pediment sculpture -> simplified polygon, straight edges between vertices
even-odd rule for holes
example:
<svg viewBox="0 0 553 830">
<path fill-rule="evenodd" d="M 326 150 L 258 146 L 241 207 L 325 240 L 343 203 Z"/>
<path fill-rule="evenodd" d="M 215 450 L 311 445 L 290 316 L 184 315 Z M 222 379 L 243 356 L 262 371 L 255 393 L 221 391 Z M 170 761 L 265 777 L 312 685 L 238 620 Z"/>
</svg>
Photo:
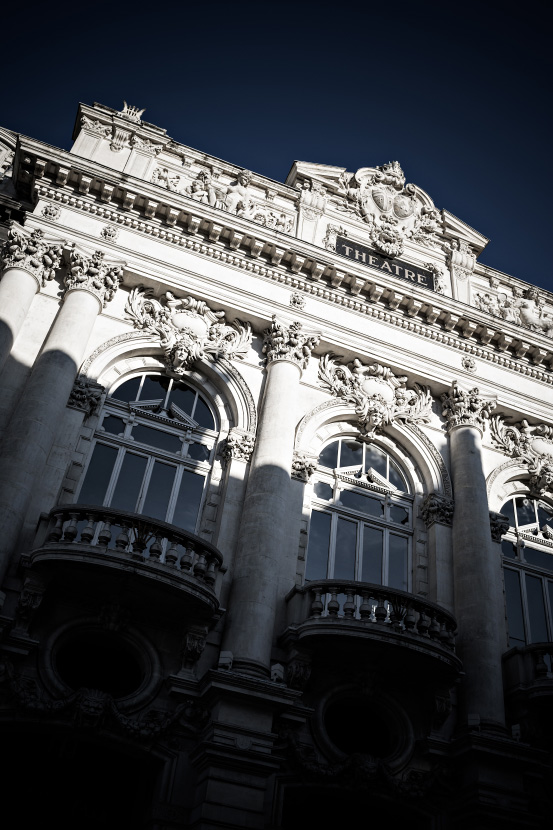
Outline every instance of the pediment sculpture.
<svg viewBox="0 0 553 830">
<path fill-rule="evenodd" d="M 372 243 L 379 252 L 389 256 L 398 256 L 402 254 L 405 240 L 410 239 L 434 248 L 440 244 L 438 237 L 441 229 L 441 214 L 434 206 L 429 197 L 413 184 L 406 184 L 404 174 L 398 161 L 394 161 L 375 168 L 361 168 L 348 181 L 344 180 L 346 191 L 346 198 L 342 205 L 342 210 L 353 213 L 369 225 L 369 235 Z"/>
<path fill-rule="evenodd" d="M 512 295 L 500 291 L 494 294 L 486 293 L 476 293 L 474 302 L 477 308 L 505 321 L 520 325 L 530 330 L 542 333 L 553 338 L 553 315 L 545 311 L 545 302 L 536 288 L 531 287 L 525 290 L 513 289 Z"/>
<path fill-rule="evenodd" d="M 214 311 L 204 302 L 191 297 L 177 298 L 170 292 L 166 292 L 160 300 L 153 298 L 151 290 L 137 287 L 130 294 L 125 309 L 134 322 L 135 327 L 143 330 L 159 338 L 160 344 L 163 349 L 167 368 L 175 374 L 182 374 L 197 360 L 204 359 L 206 355 L 216 358 L 243 358 L 248 352 L 252 340 L 251 325 L 237 320 L 231 326 L 224 321 L 224 311 Z"/>
<path fill-rule="evenodd" d="M 354 406 L 361 431 L 361 440 L 371 441 L 383 428 L 397 420 L 408 422 L 429 422 L 432 410 L 432 396 L 428 388 L 415 383 L 412 388 L 407 388 L 407 376 L 397 376 L 388 368 L 376 363 L 364 366 L 358 358 L 346 365 L 337 363 L 339 357 L 330 353 L 321 358 L 319 366 L 319 383 L 333 395 Z"/>
<path fill-rule="evenodd" d="M 534 497 L 539 498 L 547 494 L 553 494 L 553 427 L 544 424 L 530 425 L 526 419 L 513 424 L 508 424 L 503 416 L 499 415 L 491 419 L 490 424 L 491 433 L 494 443 L 508 455 L 521 460 L 528 468 L 530 475 L 529 483 L 531 493 Z"/>
</svg>

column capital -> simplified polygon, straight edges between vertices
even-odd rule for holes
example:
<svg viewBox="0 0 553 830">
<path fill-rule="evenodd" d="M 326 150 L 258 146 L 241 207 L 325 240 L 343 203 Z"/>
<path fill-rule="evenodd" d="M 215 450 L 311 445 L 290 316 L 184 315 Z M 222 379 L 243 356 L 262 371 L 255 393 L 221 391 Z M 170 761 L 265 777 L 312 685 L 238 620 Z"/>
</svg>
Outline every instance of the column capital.
<svg viewBox="0 0 553 830">
<path fill-rule="evenodd" d="M 492 511 L 489 512 L 490 522 L 490 528 L 492 539 L 495 543 L 500 543 L 504 534 L 508 531 L 510 524 L 509 518 L 503 514 Z"/>
<path fill-rule="evenodd" d="M 482 433 L 485 427 L 485 422 L 489 420 L 490 414 L 496 407 L 497 401 L 495 397 L 481 395 L 477 386 L 467 392 L 459 388 L 457 381 L 453 381 L 449 391 L 441 395 L 442 409 L 442 414 L 445 418 L 447 431 L 451 432 L 454 428 L 465 426 L 475 427 Z"/>
<path fill-rule="evenodd" d="M 83 411 L 87 417 L 94 414 L 100 405 L 102 395 L 105 390 L 103 386 L 81 375 L 76 378 L 68 400 L 67 407 Z"/>
<path fill-rule="evenodd" d="M 266 356 L 266 362 L 267 366 L 276 361 L 283 360 L 293 363 L 299 367 L 301 371 L 306 369 L 313 349 L 317 346 L 320 340 L 320 334 L 303 332 L 302 322 L 294 321 L 288 325 L 278 322 L 274 314 L 270 327 L 263 332 L 264 339 L 263 346 L 263 352 Z"/>
<path fill-rule="evenodd" d="M 21 226 L 12 221 L 9 227 L 7 239 L 0 253 L 1 267 L 4 272 L 12 267 L 27 271 L 36 279 L 38 288 L 45 285 L 47 281 L 54 279 L 56 271 L 61 264 L 63 248 L 67 243 L 63 240 L 47 240 L 42 230 L 38 229 L 27 231 Z"/>
<path fill-rule="evenodd" d="M 294 451 L 291 472 L 291 478 L 307 483 L 317 468 L 317 458 L 301 452 L 299 451 Z"/>
<path fill-rule="evenodd" d="M 249 463 L 255 444 L 255 437 L 252 433 L 246 432 L 233 428 L 229 433 L 221 453 L 224 460 L 227 463 L 233 459 L 238 459 Z"/>
<path fill-rule="evenodd" d="M 453 517 L 454 503 L 452 499 L 436 493 L 431 493 L 426 496 L 421 505 L 420 510 L 420 515 L 428 529 L 435 523 L 452 526 Z"/>
<path fill-rule="evenodd" d="M 66 276 L 64 281 L 67 292 L 78 289 L 83 289 L 97 297 L 103 309 L 112 300 L 123 278 L 123 267 L 127 264 L 123 262 L 105 262 L 105 254 L 101 251 L 96 251 L 91 254 L 86 254 L 79 250 L 73 244 L 69 253 L 69 264 Z"/>
</svg>

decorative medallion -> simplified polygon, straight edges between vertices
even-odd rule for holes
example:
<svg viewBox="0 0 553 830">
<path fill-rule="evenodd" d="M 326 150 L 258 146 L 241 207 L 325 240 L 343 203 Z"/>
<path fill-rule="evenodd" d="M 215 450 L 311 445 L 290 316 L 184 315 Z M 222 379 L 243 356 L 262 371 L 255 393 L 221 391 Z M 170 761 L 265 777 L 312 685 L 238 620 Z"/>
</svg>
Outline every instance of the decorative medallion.
<svg viewBox="0 0 553 830">
<path fill-rule="evenodd" d="M 543 424 L 531 425 L 525 420 L 512 424 L 507 424 L 504 416 L 498 415 L 490 420 L 490 430 L 494 443 L 508 455 L 519 459 L 528 466 L 528 470 L 530 474 L 530 488 L 532 496 L 539 498 L 547 494 L 553 494 L 553 427 Z"/>
</svg>

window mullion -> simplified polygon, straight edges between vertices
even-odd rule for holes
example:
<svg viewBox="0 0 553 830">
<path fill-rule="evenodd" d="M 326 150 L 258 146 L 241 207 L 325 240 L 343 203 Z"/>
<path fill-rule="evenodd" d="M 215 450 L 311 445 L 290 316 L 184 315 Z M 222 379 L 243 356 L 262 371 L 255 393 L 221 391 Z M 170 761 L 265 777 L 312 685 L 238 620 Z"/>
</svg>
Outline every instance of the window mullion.
<svg viewBox="0 0 553 830">
<path fill-rule="evenodd" d="M 104 500 L 105 506 L 109 506 L 116 486 L 123 462 L 125 453 L 127 451 L 125 447 L 121 446 L 118 449 L 118 453 L 109 483 L 106 491 L 106 495 Z"/>
</svg>

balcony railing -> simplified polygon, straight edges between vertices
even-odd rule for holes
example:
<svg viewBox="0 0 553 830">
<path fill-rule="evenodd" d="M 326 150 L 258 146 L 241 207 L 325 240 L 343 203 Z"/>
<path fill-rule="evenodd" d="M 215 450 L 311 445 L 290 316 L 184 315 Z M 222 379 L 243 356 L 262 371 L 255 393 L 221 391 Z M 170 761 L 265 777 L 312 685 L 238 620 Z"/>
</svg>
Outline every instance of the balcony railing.
<svg viewBox="0 0 553 830">
<path fill-rule="evenodd" d="M 190 577 L 211 590 L 223 561 L 222 554 L 206 541 L 173 525 L 145 516 L 109 508 L 86 505 L 68 505 L 55 508 L 49 515 L 45 534 L 39 548 L 29 555 L 30 562 L 47 558 L 54 550 L 64 555 L 91 553 L 96 560 L 103 557 L 132 563 L 158 566 L 161 572 Z"/>
<path fill-rule="evenodd" d="M 515 694 L 525 691 L 529 691 L 534 695 L 546 694 L 553 695 L 553 643 L 546 642 L 511 648 L 503 657 L 504 686 L 507 694 Z"/>
<path fill-rule="evenodd" d="M 293 589 L 287 597 L 289 608 L 289 622 L 296 626 L 318 621 L 327 626 L 334 624 L 352 624 L 367 630 L 386 631 L 401 636 L 421 638 L 435 642 L 454 653 L 456 624 L 455 618 L 440 606 L 421 597 L 393 588 L 362 582 L 331 580 L 319 580 Z"/>
</svg>

